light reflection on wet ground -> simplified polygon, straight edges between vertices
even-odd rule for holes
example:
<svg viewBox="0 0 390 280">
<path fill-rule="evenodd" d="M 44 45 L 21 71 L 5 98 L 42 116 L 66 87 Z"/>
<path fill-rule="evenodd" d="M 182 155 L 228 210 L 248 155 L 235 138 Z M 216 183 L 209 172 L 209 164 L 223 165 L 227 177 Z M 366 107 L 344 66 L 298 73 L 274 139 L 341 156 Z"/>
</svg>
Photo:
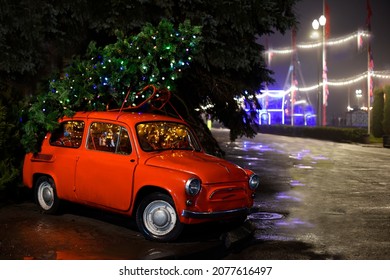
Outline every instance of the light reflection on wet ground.
<svg viewBox="0 0 390 280">
<path fill-rule="evenodd" d="M 301 164 L 297 164 L 293 166 L 296 168 L 305 169 L 313 169 L 313 166 Z"/>
<path fill-rule="evenodd" d="M 290 258 L 301 258 L 295 252 L 303 252 L 304 257 L 324 259 L 388 259 L 390 250 L 389 229 L 390 214 L 388 204 L 390 197 L 389 186 L 390 150 L 375 145 L 365 146 L 308 139 L 260 134 L 251 139 L 238 139 L 234 142 L 224 142 L 223 132 L 214 131 L 226 154 L 226 158 L 244 167 L 250 168 L 260 175 L 261 182 L 250 219 L 255 228 L 254 237 L 258 245 L 250 248 L 247 251 L 256 256 L 264 256 L 259 251 L 267 250 L 267 258 L 281 258 L 280 254 L 273 255 L 274 250 L 279 252 L 292 247 L 299 251 L 289 252 Z M 267 216 L 261 213 L 272 213 Z"/>
<path fill-rule="evenodd" d="M 302 187 L 306 185 L 297 180 L 291 180 L 290 182 L 290 186 L 293 187 Z"/>
<path fill-rule="evenodd" d="M 191 231 L 179 243 L 157 243 L 146 240 L 134 226 L 130 225 L 128 217 L 124 217 L 74 205 L 67 208 L 68 211 L 58 216 L 46 215 L 41 214 L 33 203 L 29 202 L 0 208 L 0 259 L 49 260 L 97 260 L 124 259 L 128 260 L 137 259 L 180 259 L 200 255 L 207 251 L 221 247 L 221 242 L 218 238 L 222 229 L 209 227 L 207 232 L 205 228 L 187 229 Z"/>
<path fill-rule="evenodd" d="M 390 153 L 389 149 L 363 149 L 356 145 L 326 143 L 315 141 L 261 135 L 252 140 L 240 139 L 234 142 L 228 142 L 228 131 L 215 136 L 225 151 L 227 159 L 243 167 L 249 167 L 261 176 L 261 185 L 254 202 L 253 211 L 248 218 L 254 229 L 253 238 L 248 246 L 240 252 L 227 256 L 233 259 L 390 259 L 390 242 L 389 237 L 390 227 L 389 187 Z M 157 245 L 144 239 L 133 225 L 119 217 L 95 212 L 91 216 L 86 209 L 58 216 L 41 216 L 37 213 L 36 206 L 32 204 L 0 209 L 0 258 L 23 259 L 144 259 L 184 258 L 219 259 L 220 255 L 212 255 L 220 251 L 220 229 L 207 227 L 195 231 L 191 228 L 184 239 L 176 243 Z M 21 240 L 28 241 L 22 245 Z"/>
<path fill-rule="evenodd" d="M 291 153 L 289 148 L 279 143 L 262 143 L 259 136 L 255 140 L 238 140 L 234 142 L 222 142 L 226 152 L 226 159 L 235 162 L 244 167 L 250 168 L 259 174 L 262 180 L 262 184 L 261 188 L 267 188 L 264 190 L 260 189 L 253 208 L 253 212 L 248 218 L 253 224 L 256 229 L 254 235 L 255 239 L 264 241 L 277 240 L 291 241 L 295 239 L 297 231 L 301 232 L 308 228 L 315 226 L 301 217 L 291 217 L 290 213 L 290 209 L 299 208 L 300 203 L 304 203 L 304 198 L 299 190 L 303 188 L 307 188 L 306 184 L 301 181 L 295 173 L 300 170 L 306 174 L 316 167 L 317 162 L 330 160 L 322 154 L 316 154 L 310 149 L 303 148 Z M 273 164 L 282 164 L 286 165 L 281 168 L 273 166 Z M 285 159 L 276 161 L 276 157 Z"/>
</svg>

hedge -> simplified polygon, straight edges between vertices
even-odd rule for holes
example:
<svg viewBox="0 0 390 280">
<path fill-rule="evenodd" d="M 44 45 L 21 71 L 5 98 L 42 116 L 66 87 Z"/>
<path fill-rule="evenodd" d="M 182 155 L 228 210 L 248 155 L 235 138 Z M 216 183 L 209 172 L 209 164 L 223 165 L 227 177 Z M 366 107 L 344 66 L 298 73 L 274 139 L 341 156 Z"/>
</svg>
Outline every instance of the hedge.
<svg viewBox="0 0 390 280">
<path fill-rule="evenodd" d="M 367 130 L 362 128 L 350 128 L 328 127 L 310 127 L 279 125 L 261 125 L 257 131 L 261 133 L 270 134 L 299 137 L 312 138 L 316 139 L 333 141 L 338 142 L 344 142 L 367 143 L 368 137 Z"/>
</svg>

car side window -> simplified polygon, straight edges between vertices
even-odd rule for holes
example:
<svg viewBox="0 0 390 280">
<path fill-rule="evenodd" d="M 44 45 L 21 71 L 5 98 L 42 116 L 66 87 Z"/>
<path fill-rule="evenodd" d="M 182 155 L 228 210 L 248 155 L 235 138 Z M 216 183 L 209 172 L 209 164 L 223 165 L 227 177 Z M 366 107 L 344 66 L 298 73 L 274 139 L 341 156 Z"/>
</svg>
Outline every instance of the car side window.
<svg viewBox="0 0 390 280">
<path fill-rule="evenodd" d="M 118 125 L 110 123 L 100 122 L 93 122 L 90 127 L 87 142 L 87 149 L 92 150 L 102 151 L 126 155 L 131 154 L 132 149 L 131 146 L 129 135 L 125 127 Z"/>
<path fill-rule="evenodd" d="M 83 138 L 84 128 L 84 121 L 65 121 L 60 124 L 60 126 L 51 133 L 50 141 L 50 145 L 55 146 L 75 148 L 79 148 L 81 144 Z"/>
</svg>

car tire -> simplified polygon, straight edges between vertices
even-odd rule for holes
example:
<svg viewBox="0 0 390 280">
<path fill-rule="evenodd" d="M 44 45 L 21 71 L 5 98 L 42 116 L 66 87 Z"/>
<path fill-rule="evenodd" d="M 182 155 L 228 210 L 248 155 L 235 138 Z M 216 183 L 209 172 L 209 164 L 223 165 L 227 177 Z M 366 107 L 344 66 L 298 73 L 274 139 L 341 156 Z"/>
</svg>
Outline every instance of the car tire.
<svg viewBox="0 0 390 280">
<path fill-rule="evenodd" d="M 136 213 L 136 222 L 139 229 L 146 238 L 150 240 L 162 242 L 168 242 L 177 239 L 183 230 L 183 224 L 180 222 L 176 212 L 173 200 L 169 195 L 161 193 L 154 193 L 145 197 L 138 206 Z"/>
<path fill-rule="evenodd" d="M 56 189 L 54 181 L 51 177 L 45 176 L 40 176 L 36 182 L 35 187 L 35 200 L 39 208 L 43 213 L 50 214 L 54 214 L 58 212 L 60 201 L 57 195 Z"/>
</svg>

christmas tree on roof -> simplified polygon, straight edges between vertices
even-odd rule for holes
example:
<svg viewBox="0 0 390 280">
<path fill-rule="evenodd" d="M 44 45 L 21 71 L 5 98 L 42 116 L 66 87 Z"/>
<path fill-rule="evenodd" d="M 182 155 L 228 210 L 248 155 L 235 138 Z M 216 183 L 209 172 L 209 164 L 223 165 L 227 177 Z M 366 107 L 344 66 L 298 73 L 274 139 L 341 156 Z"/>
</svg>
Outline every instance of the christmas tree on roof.
<svg viewBox="0 0 390 280">
<path fill-rule="evenodd" d="M 64 116 L 71 116 L 77 111 L 102 111 L 114 108 L 121 108 L 126 102 L 126 107 L 136 106 L 149 97 L 154 91 L 144 90 L 143 95 L 137 94 L 145 88 L 169 91 L 173 89 L 176 81 L 184 70 L 189 67 L 194 53 L 199 43 L 201 31 L 200 27 L 192 26 L 188 20 L 179 25 L 177 29 L 168 20 L 162 20 L 157 27 L 148 23 L 137 35 L 126 37 L 123 33 L 117 32 L 117 42 L 99 48 L 94 42 L 90 43 L 85 58 L 75 58 L 62 74 L 50 81 L 48 91 L 38 95 L 29 108 L 27 114 L 22 142 L 27 152 L 38 152 L 45 134 L 58 126 L 58 119 Z M 148 87 L 151 83 L 154 87 Z"/>
</svg>

